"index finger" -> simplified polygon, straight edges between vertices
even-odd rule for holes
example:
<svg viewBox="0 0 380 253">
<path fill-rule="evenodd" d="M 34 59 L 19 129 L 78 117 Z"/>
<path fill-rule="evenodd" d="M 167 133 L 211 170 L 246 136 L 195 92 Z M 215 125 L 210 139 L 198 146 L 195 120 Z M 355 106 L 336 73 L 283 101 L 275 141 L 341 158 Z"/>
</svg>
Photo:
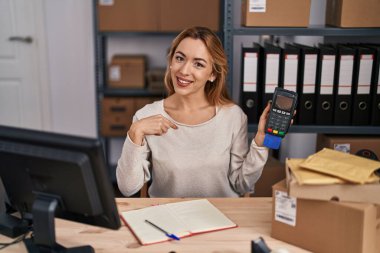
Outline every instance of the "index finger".
<svg viewBox="0 0 380 253">
<path fill-rule="evenodd" d="M 165 117 L 164 118 L 165 120 L 171 128 L 175 129 L 179 129 L 177 128 L 179 127 L 170 120 Z"/>
</svg>

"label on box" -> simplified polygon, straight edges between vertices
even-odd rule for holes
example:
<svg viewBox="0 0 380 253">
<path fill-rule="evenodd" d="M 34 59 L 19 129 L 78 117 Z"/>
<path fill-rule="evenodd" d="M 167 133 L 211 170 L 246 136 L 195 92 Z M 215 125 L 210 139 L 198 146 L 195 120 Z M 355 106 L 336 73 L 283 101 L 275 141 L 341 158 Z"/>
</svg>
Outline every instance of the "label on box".
<svg viewBox="0 0 380 253">
<path fill-rule="evenodd" d="M 350 144 L 348 143 L 346 144 L 334 144 L 334 150 L 340 151 L 346 153 L 350 153 Z"/>
<path fill-rule="evenodd" d="M 99 0 L 99 5 L 104 6 L 110 6 L 114 5 L 114 0 Z"/>
<path fill-rule="evenodd" d="M 266 12 L 266 0 L 250 0 L 249 3 L 249 12 Z"/>
<path fill-rule="evenodd" d="M 296 198 L 288 196 L 289 195 L 285 192 L 276 190 L 275 193 L 275 220 L 289 225 L 294 226 L 296 225 L 296 218 L 297 200 Z"/>
<path fill-rule="evenodd" d="M 109 80 L 112 81 L 120 81 L 121 79 L 121 70 L 120 66 L 116 65 L 114 65 L 110 67 L 109 72 Z"/>
</svg>

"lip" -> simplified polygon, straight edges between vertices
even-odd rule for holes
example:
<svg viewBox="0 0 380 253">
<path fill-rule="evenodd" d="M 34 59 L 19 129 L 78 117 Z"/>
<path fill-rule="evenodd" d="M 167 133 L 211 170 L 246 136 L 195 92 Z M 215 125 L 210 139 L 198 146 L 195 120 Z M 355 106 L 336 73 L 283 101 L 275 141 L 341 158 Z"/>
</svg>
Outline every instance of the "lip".
<svg viewBox="0 0 380 253">
<path fill-rule="evenodd" d="M 194 82 L 190 80 L 189 80 L 176 76 L 176 82 L 179 87 L 183 87 L 183 88 L 188 86 Z"/>
</svg>

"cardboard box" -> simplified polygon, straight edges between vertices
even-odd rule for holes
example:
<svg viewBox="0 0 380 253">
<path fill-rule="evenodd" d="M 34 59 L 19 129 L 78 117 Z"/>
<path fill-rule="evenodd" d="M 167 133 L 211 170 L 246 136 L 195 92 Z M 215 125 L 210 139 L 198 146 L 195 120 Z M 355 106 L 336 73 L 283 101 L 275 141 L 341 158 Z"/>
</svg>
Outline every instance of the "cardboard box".
<svg viewBox="0 0 380 253">
<path fill-rule="evenodd" d="M 145 88 L 145 79 L 146 63 L 145 56 L 131 55 L 115 55 L 112 59 L 110 66 L 109 64 L 108 79 L 108 84 L 110 87 L 125 88 Z"/>
<path fill-rule="evenodd" d="M 299 199 L 285 196 L 287 191 L 285 181 L 281 181 L 273 186 L 273 203 L 272 228 L 271 235 L 272 237 L 311 251 L 321 253 L 327 252 L 342 253 L 356 253 L 360 252 L 371 253 L 380 252 L 380 207 L 373 204 L 365 203 L 354 203 L 330 201 L 322 201 Z"/>
<path fill-rule="evenodd" d="M 102 136 L 126 136 L 127 132 L 130 127 L 132 123 L 133 117 L 136 112 L 147 104 L 151 103 L 157 98 L 151 97 L 133 97 L 129 98 L 117 97 L 105 97 L 102 101 L 101 126 L 101 132 Z"/>
<path fill-rule="evenodd" d="M 186 28 L 194 26 L 205 26 L 217 32 L 220 26 L 220 17 L 221 9 L 220 0 L 194 0 L 190 1 L 186 0 L 115 0 L 111 1 L 107 0 L 98 0 L 98 26 L 100 31 L 167 31 L 171 32 L 176 31 L 180 31 Z"/>
<path fill-rule="evenodd" d="M 307 27 L 309 24 L 310 10 L 311 0 L 269 0 L 262 2 L 256 1 L 242 0 L 242 19 L 241 24 L 244 26 L 273 27 Z M 264 5 L 256 5 L 259 3 L 264 3 Z"/>
<path fill-rule="evenodd" d="M 104 97 L 102 100 L 102 116 L 124 116 L 129 117 L 133 116 L 135 110 L 134 105 L 134 98 L 111 97 Z"/>
<path fill-rule="evenodd" d="M 166 91 L 164 82 L 165 74 L 166 69 L 161 68 L 159 69 L 154 69 L 147 71 L 146 75 L 147 77 L 147 89 L 153 92 L 161 92 L 164 94 L 165 90 Z"/>
<path fill-rule="evenodd" d="M 135 112 L 135 103 L 134 98 L 119 98 L 107 97 L 102 100 L 101 126 L 101 132 L 102 136 L 126 136 L 127 131 L 132 123 L 132 118 Z"/>
<path fill-rule="evenodd" d="M 220 0 L 174 0 L 160 0 L 160 11 L 159 18 L 160 16 L 159 29 L 161 31 L 181 31 L 186 28 L 194 26 L 202 26 L 207 27 L 214 31 L 218 31 L 220 27 L 220 15 L 221 11 L 220 4 Z"/>
<path fill-rule="evenodd" d="M 375 160 L 380 160 L 380 136 L 362 136 L 336 135 L 332 135 L 318 134 L 317 141 L 317 151 L 318 151 L 326 147 L 332 149 L 337 150 L 364 157 Z"/>
<path fill-rule="evenodd" d="M 299 185 L 295 178 L 292 174 L 287 162 L 286 163 L 286 182 L 289 195 L 293 197 L 305 199 L 322 200 L 334 200 L 354 202 L 364 202 L 380 204 L 380 183 L 366 184 L 359 185 L 357 184 L 342 184 L 320 185 Z"/>
<path fill-rule="evenodd" d="M 280 161 L 270 156 L 265 166 L 264 167 L 262 174 L 260 178 L 255 185 L 255 189 L 254 193 L 249 196 L 254 197 L 271 197 L 272 195 L 272 185 L 273 185 L 281 180 L 285 179 L 286 176 L 285 171 L 285 164 L 280 162 Z"/>
<path fill-rule="evenodd" d="M 380 1 L 376 0 L 360 0 L 362 1 L 354 0 L 327 0 L 326 5 L 326 25 L 336 26 L 341 27 L 380 27 L 380 17 L 379 13 L 380 7 Z"/>
<path fill-rule="evenodd" d="M 121 136 L 126 136 L 129 128 L 130 127 L 132 118 L 128 118 L 123 116 L 115 116 L 111 117 L 102 117 L 101 126 L 101 135 L 104 136 L 114 136 L 112 137 Z"/>
<path fill-rule="evenodd" d="M 158 23 L 159 17 L 158 15 L 159 1 L 153 0 L 114 0 L 110 1 L 108 0 L 98 0 L 98 27 L 100 31 L 158 31 Z"/>
</svg>

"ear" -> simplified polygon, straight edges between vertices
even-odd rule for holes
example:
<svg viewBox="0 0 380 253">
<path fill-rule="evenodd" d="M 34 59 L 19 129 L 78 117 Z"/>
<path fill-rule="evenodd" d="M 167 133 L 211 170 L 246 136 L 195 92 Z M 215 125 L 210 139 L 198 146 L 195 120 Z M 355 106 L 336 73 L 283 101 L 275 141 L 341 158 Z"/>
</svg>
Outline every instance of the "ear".
<svg viewBox="0 0 380 253">
<path fill-rule="evenodd" d="M 214 82 L 216 78 L 216 76 L 213 72 L 208 80 L 211 82 Z"/>
</svg>

